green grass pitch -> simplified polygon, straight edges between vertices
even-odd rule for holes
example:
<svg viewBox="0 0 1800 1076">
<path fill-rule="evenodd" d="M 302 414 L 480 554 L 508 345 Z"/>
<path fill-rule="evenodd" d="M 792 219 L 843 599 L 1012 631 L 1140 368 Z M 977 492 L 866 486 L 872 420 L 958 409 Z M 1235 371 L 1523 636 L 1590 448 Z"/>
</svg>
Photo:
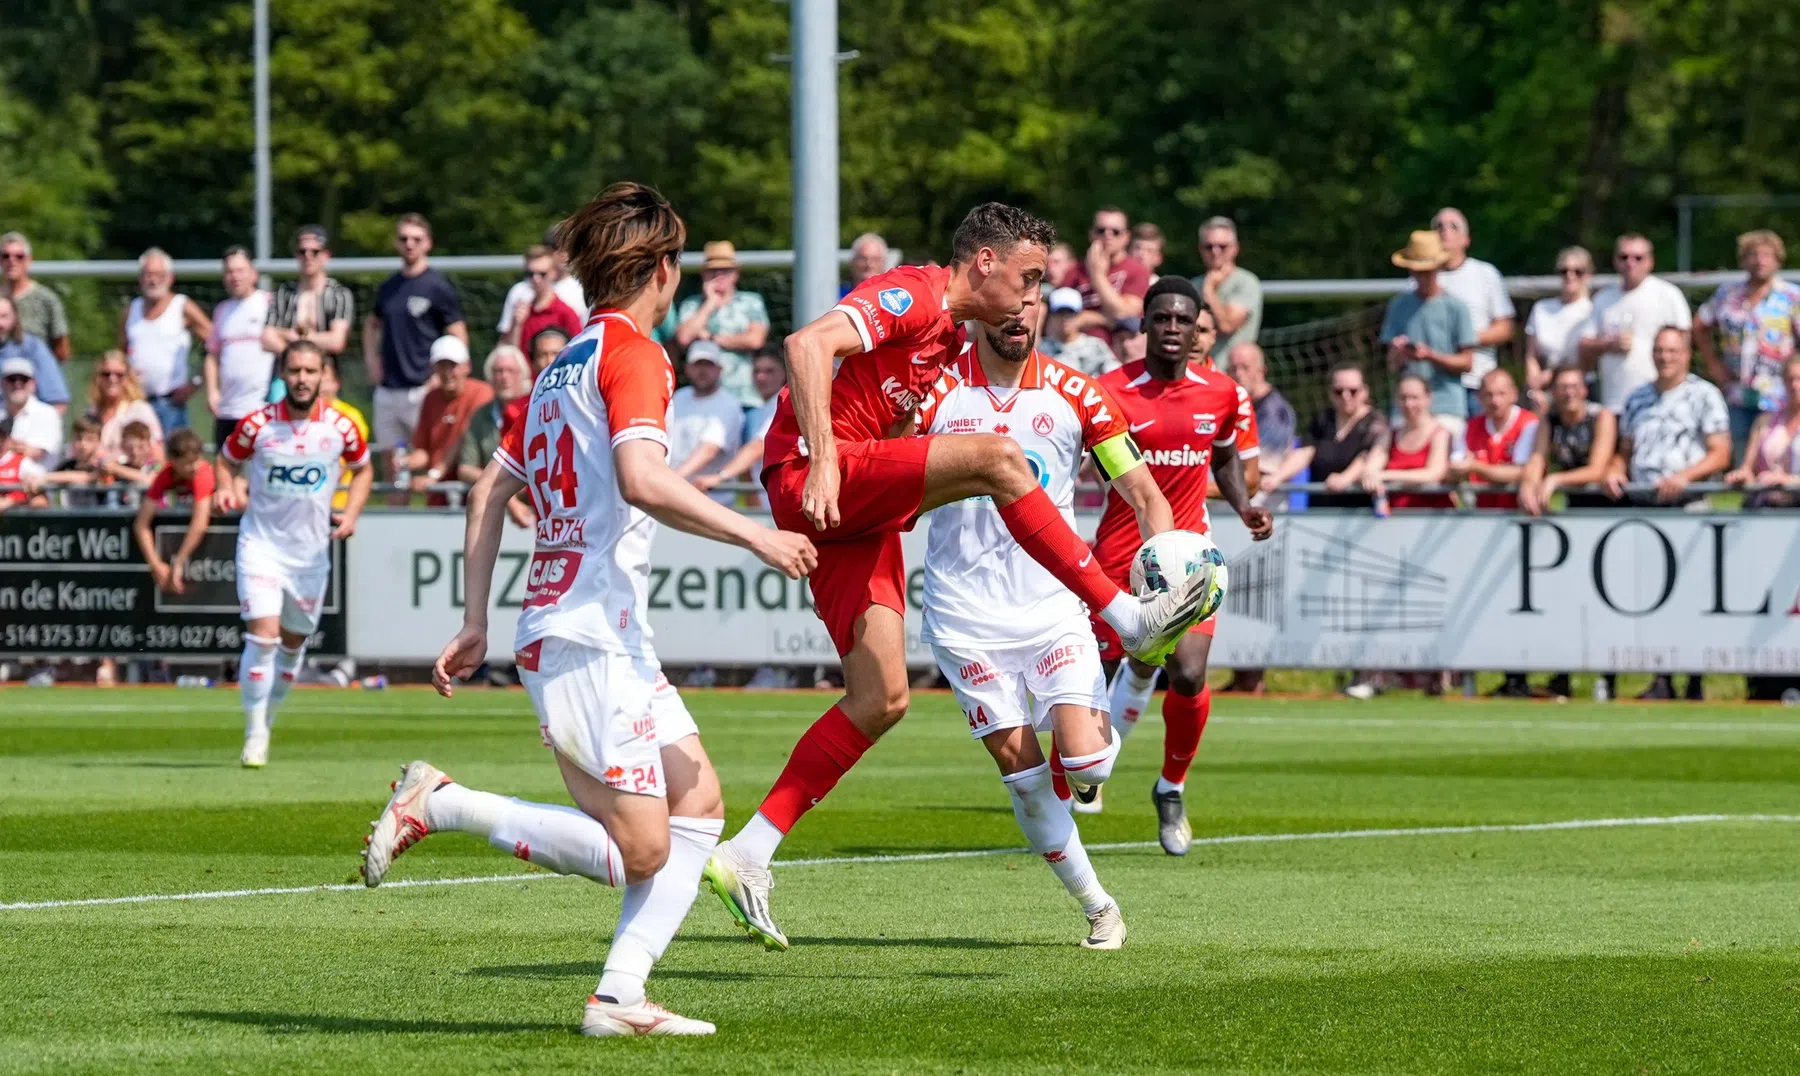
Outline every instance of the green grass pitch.
<svg viewBox="0 0 1800 1076">
<path fill-rule="evenodd" d="M 422 692 L 298 691 L 281 717 L 267 771 L 239 770 L 240 715 L 230 690 L 61 690 L 0 692 L 0 1021 L 0 1071 L 643 1072 L 1795 1072 L 1800 1053 L 1800 714 L 1771 707 L 1220 700 L 1187 788 L 1197 838 L 1323 833 L 1320 839 L 1199 843 L 1183 861 L 1157 851 L 1148 789 L 1161 753 L 1153 720 L 1128 744 L 1101 817 L 1080 819 L 1097 864 L 1124 911 L 1131 939 L 1117 954 L 1078 950 L 1085 923 L 1043 864 L 1023 853 L 874 862 L 872 856 L 1015 849 L 1022 843 L 993 769 L 947 696 L 919 695 L 913 712 L 795 832 L 782 857 L 818 861 L 777 870 L 773 907 L 795 944 L 785 955 L 755 949 L 704 894 L 650 984 L 653 998 L 720 1026 L 711 1040 L 585 1041 L 576 1032 L 620 903 L 617 891 L 538 873 L 461 834 L 434 835 L 398 861 L 391 881 L 514 875 L 501 882 L 28 908 L 22 903 L 340 884 L 352 880 L 360 838 L 403 760 L 426 756 L 474 787 L 566 802 L 522 693 L 468 690 L 449 703 Z M 826 696 L 688 693 L 726 787 L 731 829 L 745 818 Z M 1344 831 L 1675 818 L 1662 824 L 1347 836 Z"/>
</svg>

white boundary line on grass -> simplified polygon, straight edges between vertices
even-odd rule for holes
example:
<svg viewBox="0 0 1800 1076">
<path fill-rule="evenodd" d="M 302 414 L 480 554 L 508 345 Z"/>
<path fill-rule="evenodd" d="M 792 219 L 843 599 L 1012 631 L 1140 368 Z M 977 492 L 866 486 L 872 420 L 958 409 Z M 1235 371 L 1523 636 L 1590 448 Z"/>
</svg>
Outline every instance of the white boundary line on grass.
<svg viewBox="0 0 1800 1076">
<path fill-rule="evenodd" d="M 1203 846 L 1400 837 L 1539 832 L 1720 823 L 1800 823 L 1800 814 L 1694 814 L 1689 815 L 1580 819 L 1549 822 L 1228 835 L 1193 839 L 1194 846 Z M 330 892 L 353 892 L 367 888 L 359 884 L 324 884 L 311 886 L 263 888 L 9 903 L 0 903 L 0 912 L 204 900 Z M 776 861 L 776 868 L 925 862 L 1029 854 L 1025 847 L 923 853 L 812 858 Z M 557 879 L 570 876 L 534 873 L 512 873 L 458 878 L 387 881 L 381 888 L 397 889 Z M 1116 842 L 1087 845 L 1091 851 L 1137 850 L 1157 847 L 1157 842 Z"/>
</svg>

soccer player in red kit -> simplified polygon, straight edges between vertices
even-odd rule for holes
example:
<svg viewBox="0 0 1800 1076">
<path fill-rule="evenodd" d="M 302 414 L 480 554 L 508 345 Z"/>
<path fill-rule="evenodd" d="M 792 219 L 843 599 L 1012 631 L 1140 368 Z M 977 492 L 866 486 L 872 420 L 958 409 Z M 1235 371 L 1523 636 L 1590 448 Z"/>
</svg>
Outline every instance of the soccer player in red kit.
<svg viewBox="0 0 1800 1076">
<path fill-rule="evenodd" d="M 1272 535 L 1274 519 L 1267 509 L 1252 506 L 1237 445 L 1240 388 L 1221 371 L 1189 361 L 1196 321 L 1204 314 L 1198 293 L 1187 280 L 1170 275 L 1153 284 L 1145 299 L 1146 357 L 1103 375 L 1100 380 L 1119 404 L 1157 484 L 1169 502 L 1177 528 L 1208 532 L 1206 500 L 1209 473 L 1216 481 L 1221 495 L 1260 542 Z M 1164 768 L 1153 790 L 1162 847 L 1170 855 L 1185 855 L 1192 841 L 1182 796 L 1185 778 L 1210 710 L 1207 665 L 1216 619 L 1197 624 L 1179 641 L 1168 664 L 1169 690 L 1164 699 Z M 1122 651 L 1106 624 L 1094 623 L 1105 658 L 1124 658 L 1111 684 L 1111 712 L 1116 731 L 1128 735 L 1153 692 L 1156 669 Z M 1114 580 L 1126 581 L 1140 540 L 1133 510 L 1115 492 L 1109 494 L 1093 547 L 1101 566 Z"/>
<path fill-rule="evenodd" d="M 1004 525 L 1020 546 L 1124 639 L 1124 649 L 1152 665 L 1160 664 L 1201 612 L 1206 588 L 1201 578 L 1163 595 L 1139 599 L 1108 576 L 1041 486 L 1017 441 L 994 433 L 913 437 L 917 407 L 963 350 L 965 321 L 980 320 L 1027 347 L 1053 230 L 1046 222 L 1011 206 L 989 202 L 970 211 L 955 233 L 949 267 L 901 267 L 862 282 L 828 313 L 786 338 L 789 379 L 765 442 L 764 482 L 776 525 L 811 536 L 820 554 L 810 580 L 816 607 L 842 657 L 846 694 L 805 732 L 757 814 L 713 855 L 704 877 L 742 927 L 769 948 L 786 949 L 787 941 L 768 911 L 769 865 L 784 835 L 906 711 L 909 701 L 905 648 L 905 579 L 900 536 L 924 511 L 970 497 L 991 496 Z"/>
</svg>

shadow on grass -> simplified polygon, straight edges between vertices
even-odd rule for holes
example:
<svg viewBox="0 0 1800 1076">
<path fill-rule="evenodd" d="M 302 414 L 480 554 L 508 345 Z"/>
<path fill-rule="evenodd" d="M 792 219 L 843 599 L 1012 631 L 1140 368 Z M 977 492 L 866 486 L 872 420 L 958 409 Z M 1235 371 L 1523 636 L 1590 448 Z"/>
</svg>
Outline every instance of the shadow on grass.
<svg viewBox="0 0 1800 1076">
<path fill-rule="evenodd" d="M 755 982 L 765 980 L 813 980 L 822 981 L 932 979 L 967 981 L 1004 978 L 997 972 L 916 971 L 889 973 L 800 972 L 780 971 L 738 971 L 691 969 L 657 969 L 653 978 L 715 982 Z M 493 966 L 472 968 L 461 974 L 471 977 L 533 979 L 596 978 L 603 972 L 603 963 L 597 960 L 551 964 Z"/>
<path fill-rule="evenodd" d="M 320 1033 L 335 1034 L 479 1034 L 573 1031 L 574 1024 L 503 1021 L 418 1020 L 345 1016 L 325 1014 L 241 1011 L 231 1012 L 190 1010 L 174 1014 L 191 1019 L 259 1028 L 274 1034 Z"/>
<path fill-rule="evenodd" d="M 129 768 L 178 770 L 239 768 L 239 762 L 221 759 L 217 761 L 193 762 L 131 761 L 124 760 L 114 761 L 72 762 L 66 764 L 71 768 L 81 769 L 92 768 Z"/>
</svg>

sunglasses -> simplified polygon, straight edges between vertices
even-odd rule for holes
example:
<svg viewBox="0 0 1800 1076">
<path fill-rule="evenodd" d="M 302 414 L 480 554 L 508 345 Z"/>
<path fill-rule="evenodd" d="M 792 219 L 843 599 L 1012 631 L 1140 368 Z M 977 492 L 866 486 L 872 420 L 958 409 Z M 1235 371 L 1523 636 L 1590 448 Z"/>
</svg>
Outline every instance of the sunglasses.
<svg viewBox="0 0 1800 1076">
<path fill-rule="evenodd" d="M 1127 229 L 1112 227 L 1094 226 L 1091 230 L 1091 234 L 1098 235 L 1107 235 L 1112 236 L 1123 235 L 1127 233 Z"/>
<path fill-rule="evenodd" d="M 1650 255 L 1646 254 L 1626 253 L 1615 254 L 1615 261 L 1622 262 L 1644 262 L 1650 260 Z"/>
<path fill-rule="evenodd" d="M 13 375 L 7 375 L 4 379 L 0 379 L 7 385 L 20 385 L 29 383 L 34 379 L 28 375 L 15 374 Z"/>
<path fill-rule="evenodd" d="M 123 380 L 127 378 L 127 373 L 123 371 L 100 371 L 96 373 L 96 377 L 101 380 L 111 381 L 116 380 Z"/>
<path fill-rule="evenodd" d="M 18 262 L 22 263 L 30 260 L 30 255 L 20 252 L 0 252 L 0 262 Z"/>
<path fill-rule="evenodd" d="M 422 244 L 428 241 L 428 237 L 422 236 L 396 236 L 396 243 L 403 245 L 409 245 Z"/>
<path fill-rule="evenodd" d="M 322 256 L 326 253 L 325 248 L 319 247 L 312 248 L 296 248 L 293 254 L 297 257 L 306 258 Z"/>
<path fill-rule="evenodd" d="M 1330 391 L 1332 396 L 1343 398 L 1353 397 L 1359 395 L 1365 391 L 1365 386 L 1356 386 L 1354 387 L 1333 387 Z"/>
<path fill-rule="evenodd" d="M 542 279 L 549 278 L 552 274 L 548 271 L 528 271 L 528 277 L 532 279 Z"/>
</svg>

